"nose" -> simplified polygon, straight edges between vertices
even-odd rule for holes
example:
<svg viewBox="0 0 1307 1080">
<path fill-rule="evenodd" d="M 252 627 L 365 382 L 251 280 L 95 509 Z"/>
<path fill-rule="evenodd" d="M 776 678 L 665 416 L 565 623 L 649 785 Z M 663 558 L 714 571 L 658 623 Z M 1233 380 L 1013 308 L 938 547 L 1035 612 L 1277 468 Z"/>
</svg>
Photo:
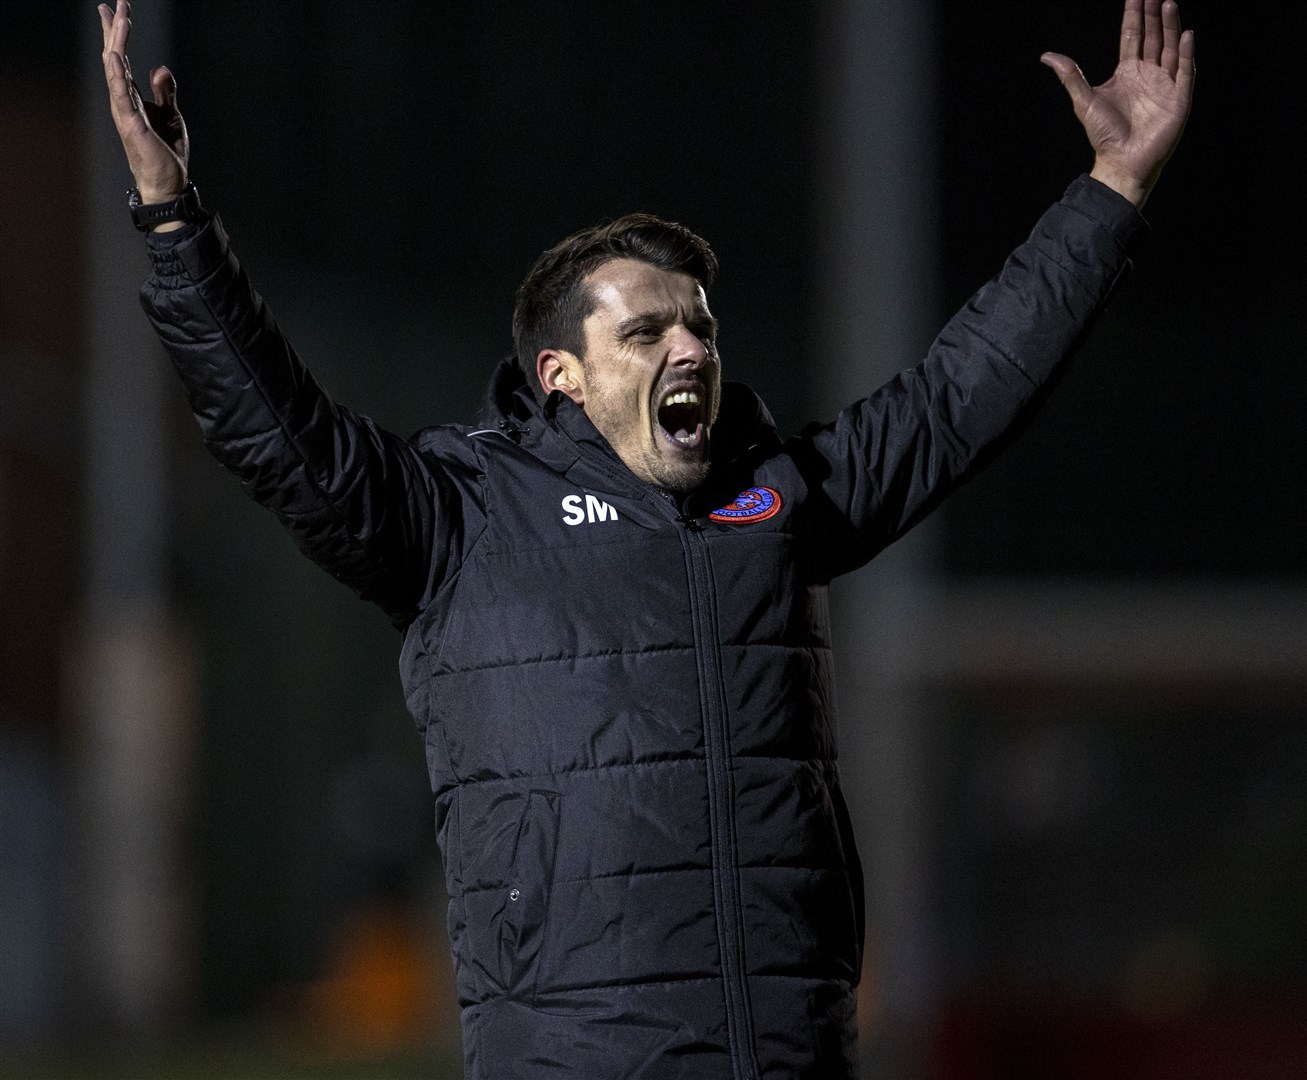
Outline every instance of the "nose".
<svg viewBox="0 0 1307 1080">
<path fill-rule="evenodd" d="M 673 365 L 691 370 L 697 370 L 705 365 L 710 355 L 708 347 L 690 328 L 684 325 L 678 325 L 672 334 L 670 360 Z"/>
</svg>

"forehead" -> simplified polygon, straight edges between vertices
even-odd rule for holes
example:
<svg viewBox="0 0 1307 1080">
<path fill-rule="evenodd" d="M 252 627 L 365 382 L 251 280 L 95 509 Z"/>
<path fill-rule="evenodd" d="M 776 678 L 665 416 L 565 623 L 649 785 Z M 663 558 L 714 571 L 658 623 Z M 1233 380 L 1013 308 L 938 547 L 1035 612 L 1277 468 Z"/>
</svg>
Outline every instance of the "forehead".
<svg viewBox="0 0 1307 1080">
<path fill-rule="evenodd" d="M 707 311 L 705 292 L 691 274 L 665 270 L 639 260 L 623 258 L 612 260 L 600 266 L 585 279 L 594 299 L 594 309 L 589 319 L 620 320 L 636 314 L 687 314 L 693 311 Z"/>
</svg>

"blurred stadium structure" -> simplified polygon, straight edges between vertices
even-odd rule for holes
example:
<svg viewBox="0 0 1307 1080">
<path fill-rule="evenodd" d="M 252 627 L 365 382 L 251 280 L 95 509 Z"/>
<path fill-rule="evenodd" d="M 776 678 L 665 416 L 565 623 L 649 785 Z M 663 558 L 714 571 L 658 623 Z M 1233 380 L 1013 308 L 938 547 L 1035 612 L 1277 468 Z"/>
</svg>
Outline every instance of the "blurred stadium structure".
<svg viewBox="0 0 1307 1080">
<path fill-rule="evenodd" d="M 1187 137 L 1147 210 L 1155 229 L 1130 281 L 1044 414 L 998 464 L 838 595 L 845 783 L 856 798 L 872 912 L 862 1014 L 869 1075 L 896 1079 L 1301 1077 L 1307 1056 L 1307 567 L 1300 246 L 1301 88 L 1287 85 L 1306 17 L 1291 3 L 1258 4 L 1255 19 L 1206 0 L 1183 0 L 1199 39 L 1200 95 Z M 121 199 L 129 180 L 104 112 L 93 4 L 48 3 L 23 13 L 0 47 L 0 619 L 0 1074 L 20 1076 L 457 1076 L 457 1020 L 443 935 L 443 896 L 422 762 L 399 696 L 391 629 L 307 565 L 204 455 L 134 298 L 147 267 Z M 578 225 L 640 207 L 685 220 L 714 241 L 726 270 L 714 297 L 729 372 L 757 386 L 789 430 L 914 363 L 945 316 L 980 283 L 1085 161 L 1079 133 L 1039 51 L 1068 52 L 1096 82 L 1110 69 L 1118 10 L 1114 0 L 955 4 L 878 0 L 791 4 L 488 3 L 137 0 L 136 71 L 166 59 L 178 74 L 201 193 L 222 212 L 248 267 L 318 376 L 348 403 L 399 430 L 467 416 L 506 341 L 511 291 L 534 253 Z"/>
</svg>

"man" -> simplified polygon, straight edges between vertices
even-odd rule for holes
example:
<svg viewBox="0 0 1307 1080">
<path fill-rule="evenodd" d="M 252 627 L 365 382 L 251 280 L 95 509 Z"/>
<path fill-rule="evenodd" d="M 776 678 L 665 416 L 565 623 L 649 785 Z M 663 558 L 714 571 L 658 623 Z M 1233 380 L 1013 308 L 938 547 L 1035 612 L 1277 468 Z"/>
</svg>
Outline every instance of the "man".
<svg viewBox="0 0 1307 1080">
<path fill-rule="evenodd" d="M 481 425 L 432 427 L 407 443 L 334 403 L 305 370 L 236 262 L 224 232 L 187 188 L 187 141 L 168 70 L 153 71 L 154 104 L 141 101 L 126 70 L 127 4 L 101 8 L 112 110 L 139 191 L 132 212 L 149 237 L 154 270 L 142 299 L 175 362 L 209 446 L 324 568 L 385 610 L 404 633 L 401 666 L 409 706 L 425 741 L 449 894 L 449 923 L 470 1077 L 840 1077 L 856 1075 L 854 1008 L 863 923 L 861 878 L 837 773 L 825 599 L 829 580 L 861 565 L 932 509 L 1028 410 L 1106 299 L 1143 224 L 1137 213 L 1179 138 L 1192 97 L 1195 49 L 1172 0 L 1127 0 L 1116 74 L 1092 90 L 1069 58 L 1048 54 L 1096 151 L 1093 173 L 1074 182 L 1003 269 L 944 329 L 925 361 L 835 418 L 782 442 L 756 396 L 723 381 L 708 293 L 717 264 L 708 245 L 684 227 L 639 214 L 572 236 L 541 256 L 519 291 L 514 323 L 516 358 L 496 369 Z"/>
</svg>

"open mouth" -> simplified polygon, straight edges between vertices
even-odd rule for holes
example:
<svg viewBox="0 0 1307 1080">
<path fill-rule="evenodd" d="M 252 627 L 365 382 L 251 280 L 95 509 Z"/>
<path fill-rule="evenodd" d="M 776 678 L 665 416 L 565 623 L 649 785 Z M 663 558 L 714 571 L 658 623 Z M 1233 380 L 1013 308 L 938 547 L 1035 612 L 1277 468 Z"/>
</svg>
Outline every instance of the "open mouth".
<svg viewBox="0 0 1307 1080">
<path fill-rule="evenodd" d="M 657 411 L 658 421 L 667 439 L 676 446 L 685 449 L 696 449 L 703 445 L 705 438 L 705 407 L 703 391 L 696 389 L 671 390 L 663 396 Z"/>
</svg>

